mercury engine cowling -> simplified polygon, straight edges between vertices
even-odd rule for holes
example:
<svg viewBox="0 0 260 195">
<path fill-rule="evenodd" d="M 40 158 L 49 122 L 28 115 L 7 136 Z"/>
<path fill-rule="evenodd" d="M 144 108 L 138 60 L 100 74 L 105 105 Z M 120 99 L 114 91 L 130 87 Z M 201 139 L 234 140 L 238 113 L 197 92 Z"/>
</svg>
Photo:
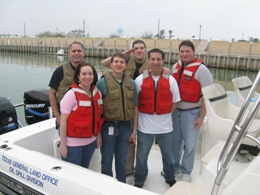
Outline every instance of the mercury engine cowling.
<svg viewBox="0 0 260 195">
<path fill-rule="evenodd" d="M 49 96 L 48 94 L 49 90 L 47 89 L 35 89 L 33 90 L 24 92 L 24 106 L 25 118 L 28 125 L 39 122 L 45 120 L 49 118 L 49 109 L 50 105 Z"/>
<path fill-rule="evenodd" d="M 15 108 L 10 102 L 7 98 L 3 97 L 0 97 L 0 134 L 6 133 L 13 130 L 18 129 L 18 121 L 16 112 Z"/>
</svg>

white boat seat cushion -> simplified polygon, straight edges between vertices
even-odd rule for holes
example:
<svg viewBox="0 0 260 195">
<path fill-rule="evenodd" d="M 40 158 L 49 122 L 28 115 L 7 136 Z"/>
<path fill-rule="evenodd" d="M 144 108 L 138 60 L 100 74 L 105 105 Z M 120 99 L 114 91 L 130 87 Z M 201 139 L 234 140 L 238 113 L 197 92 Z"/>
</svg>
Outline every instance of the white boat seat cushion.
<svg viewBox="0 0 260 195">
<path fill-rule="evenodd" d="M 236 96 L 236 100 L 237 106 L 242 106 L 248 95 L 252 86 L 252 81 L 246 76 L 242 76 L 232 79 L 232 81 L 233 85 Z M 249 110 L 251 110 L 254 104 L 254 103 L 260 95 L 259 93 L 255 92 L 254 96 L 251 98 L 251 102 L 249 104 Z M 260 119 L 260 111 L 259 111 L 256 116 L 257 119 Z"/>
<path fill-rule="evenodd" d="M 223 140 L 224 142 L 227 138 L 233 126 L 238 114 L 240 111 L 240 107 L 235 106 L 231 104 L 223 87 L 219 83 L 215 83 L 211 85 L 203 88 L 202 90 L 207 112 L 206 117 L 207 115 L 207 128 L 211 136 L 218 140 Z M 252 136 L 257 137 L 260 135 L 260 120 L 255 119 L 247 132 Z M 246 139 L 244 144 L 255 145 L 251 140 Z M 247 110 L 242 121 L 243 122 L 249 111 Z"/>
</svg>

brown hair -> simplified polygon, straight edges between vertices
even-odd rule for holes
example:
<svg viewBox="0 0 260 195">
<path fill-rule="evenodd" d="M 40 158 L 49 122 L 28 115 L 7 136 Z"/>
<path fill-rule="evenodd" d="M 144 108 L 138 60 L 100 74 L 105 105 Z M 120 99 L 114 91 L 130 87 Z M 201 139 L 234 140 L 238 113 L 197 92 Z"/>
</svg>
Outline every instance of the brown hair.
<svg viewBox="0 0 260 195">
<path fill-rule="evenodd" d="M 134 48 L 134 45 L 138 43 L 140 43 L 144 45 L 144 48 L 146 48 L 146 45 L 144 41 L 142 40 L 135 40 L 132 44 L 132 48 Z"/>
<path fill-rule="evenodd" d="M 94 77 L 93 80 L 92 85 L 96 85 L 97 79 L 98 81 L 98 76 L 97 72 L 94 67 L 94 66 L 89 63 L 88 63 L 82 62 L 84 63 L 79 64 L 75 70 L 74 75 L 73 81 L 78 84 L 79 84 L 79 81 L 78 77 L 80 74 L 82 67 L 88 66 L 92 68 L 93 73 Z"/>
<path fill-rule="evenodd" d="M 124 54 L 122 53 L 116 53 L 112 55 L 111 60 L 111 64 L 116 56 L 117 57 L 121 58 L 125 60 L 125 64 L 126 62 L 126 58 Z"/>
<path fill-rule="evenodd" d="M 179 52 L 180 50 L 181 45 L 182 46 L 187 46 L 192 48 L 190 49 L 194 50 L 192 51 L 195 52 L 195 48 L 193 43 L 189 40 L 185 40 L 181 42 L 179 46 Z"/>
</svg>

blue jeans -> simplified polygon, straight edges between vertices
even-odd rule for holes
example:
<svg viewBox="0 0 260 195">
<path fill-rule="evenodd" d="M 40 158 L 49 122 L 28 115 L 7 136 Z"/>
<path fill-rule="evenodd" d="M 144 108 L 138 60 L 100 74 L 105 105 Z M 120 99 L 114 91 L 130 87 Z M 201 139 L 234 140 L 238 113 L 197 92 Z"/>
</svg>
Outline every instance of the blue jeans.
<svg viewBox="0 0 260 195">
<path fill-rule="evenodd" d="M 201 109 L 200 108 L 196 109 L 187 111 L 182 111 L 178 109 L 177 109 L 172 113 L 173 125 L 173 134 L 174 132 L 173 141 L 173 150 L 172 148 L 173 154 L 174 173 L 181 172 L 185 174 L 191 174 L 193 168 L 195 156 L 197 142 L 199 137 L 200 131 L 200 129 L 196 129 L 195 127 L 195 123 L 196 119 L 200 116 L 200 113 Z M 183 145 L 185 145 L 185 147 L 183 157 L 182 156 L 183 150 Z M 182 157 L 182 161 L 181 162 L 181 157 Z"/>
<path fill-rule="evenodd" d="M 95 150 L 96 146 L 96 139 L 95 141 L 87 145 L 83 146 L 67 146 L 68 150 L 67 158 L 63 158 L 62 156 L 62 160 L 78 165 L 83 167 L 88 168 L 93 154 Z"/>
<path fill-rule="evenodd" d="M 110 121 L 112 122 L 104 122 L 101 133 L 102 139 L 101 156 L 102 154 L 101 167 L 101 173 L 111 176 L 113 176 L 112 168 L 113 156 L 115 156 L 115 165 L 116 177 L 118 181 L 126 183 L 126 161 L 128 149 L 129 140 L 131 132 L 131 125 L 130 121 L 121 121 L 117 123 Z M 109 127 L 114 127 L 113 134 L 109 132 Z"/>
<path fill-rule="evenodd" d="M 162 155 L 163 169 L 165 176 L 164 175 L 165 180 L 171 180 L 175 179 L 173 172 L 172 155 L 172 154 L 173 132 L 161 134 L 148 134 L 138 131 L 137 140 L 137 144 L 136 165 L 134 177 L 135 179 L 135 184 L 143 185 L 147 177 L 148 173 L 148 169 L 147 162 L 149 153 L 154 142 L 155 138 L 160 148 L 161 153 Z"/>
</svg>

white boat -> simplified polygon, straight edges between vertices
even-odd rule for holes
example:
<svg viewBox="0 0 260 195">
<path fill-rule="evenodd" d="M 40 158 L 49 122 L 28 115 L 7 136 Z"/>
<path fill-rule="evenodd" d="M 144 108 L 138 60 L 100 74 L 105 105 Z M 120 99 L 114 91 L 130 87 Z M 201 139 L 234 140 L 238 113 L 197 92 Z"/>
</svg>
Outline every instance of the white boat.
<svg viewBox="0 0 260 195">
<path fill-rule="evenodd" d="M 248 111 L 247 107 L 255 92 L 255 87 L 260 81 L 260 71 L 241 109 L 230 103 L 223 88 L 216 84 L 202 89 L 207 108 L 207 117 L 204 122 L 194 169 L 191 183 L 178 181 L 173 187 L 169 188 L 169 186 L 160 175 L 162 167 L 161 156 L 158 147 L 154 145 L 149 157 L 149 171 L 147 180 L 142 189 L 133 186 L 133 176 L 127 177 L 127 184 L 120 183 L 114 178 L 106 176 L 100 173 L 100 152 L 97 148 L 94 154 L 89 169 L 86 169 L 60 160 L 59 152 L 57 147 L 59 140 L 57 131 L 55 127 L 55 119 L 50 119 L 23 127 L 19 129 L 0 135 L 0 152 L 1 156 L 0 167 L 0 191 L 6 194 L 47 194 L 54 195 L 59 194 L 68 195 L 72 194 L 105 195 L 114 195 L 118 194 L 131 195 L 156 195 L 160 194 L 169 195 L 206 195 L 215 194 L 228 195 L 232 194 L 241 195 L 254 195 L 259 194 L 260 172 L 260 156 L 254 156 L 244 150 L 238 154 L 240 143 L 249 144 L 252 148 L 257 150 L 255 146 L 260 146 L 258 139 L 260 132 L 260 119 L 254 119 L 260 106 L 260 97 L 256 100 L 254 105 Z"/>
</svg>

